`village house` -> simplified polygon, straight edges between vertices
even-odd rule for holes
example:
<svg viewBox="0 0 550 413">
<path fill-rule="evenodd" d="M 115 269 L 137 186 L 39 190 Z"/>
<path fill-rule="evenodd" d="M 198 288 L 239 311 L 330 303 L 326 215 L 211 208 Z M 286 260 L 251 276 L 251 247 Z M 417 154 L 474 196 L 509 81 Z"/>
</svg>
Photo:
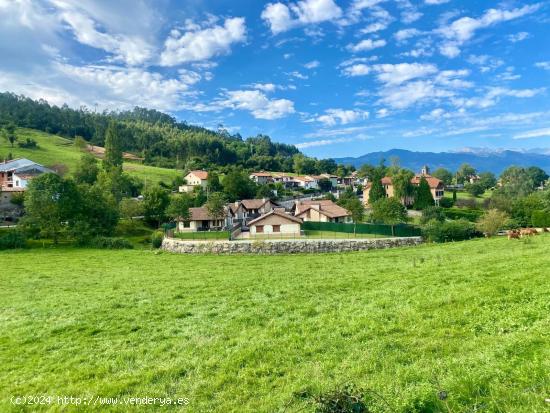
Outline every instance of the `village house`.
<svg viewBox="0 0 550 413">
<path fill-rule="evenodd" d="M 330 200 L 304 200 L 302 201 L 296 201 L 294 208 L 294 215 L 304 221 L 323 222 L 329 222 L 346 223 L 353 222 L 349 211 Z"/>
<path fill-rule="evenodd" d="M 318 180 L 311 176 L 295 176 L 293 179 L 294 182 L 296 182 L 297 186 L 306 189 L 318 189 Z"/>
<path fill-rule="evenodd" d="M 186 184 L 179 186 L 179 192 L 192 192 L 195 187 L 201 187 L 204 189 L 206 189 L 208 182 L 208 172 L 203 170 L 192 170 L 184 177 Z"/>
<path fill-rule="evenodd" d="M 244 226 L 250 221 L 257 218 L 262 215 L 272 211 L 275 208 L 279 206 L 269 199 L 265 198 L 261 199 L 247 199 L 235 202 L 228 205 L 228 211 L 231 227 L 237 223 L 241 223 Z"/>
<path fill-rule="evenodd" d="M 256 183 L 261 185 L 266 184 L 273 182 L 273 179 L 271 174 L 266 172 L 255 172 L 250 174 L 250 179 L 254 181 Z"/>
<path fill-rule="evenodd" d="M 333 188 L 336 188 L 338 184 L 338 176 L 330 174 L 321 174 L 320 177 L 322 179 L 327 179 L 330 181 Z"/>
<path fill-rule="evenodd" d="M 6 161 L 0 163 L 0 189 L 5 190 L 11 188 L 26 188 L 30 180 L 31 180 L 35 177 L 44 173 L 53 173 L 54 171 L 28 159 L 22 158 L 18 159 Z"/>
<path fill-rule="evenodd" d="M 294 216 L 285 213 L 283 208 L 277 208 L 251 221 L 249 225 L 250 236 L 253 237 L 261 235 L 278 235 L 282 237 L 299 237 L 301 234 L 301 226 L 302 220 Z"/>
<path fill-rule="evenodd" d="M 15 205 L 11 201 L 15 195 L 25 192 L 30 181 L 34 178 L 44 173 L 53 173 L 54 171 L 28 159 L 22 158 L 18 159 L 6 161 L 0 163 L 0 215 L 5 216 L 12 216 L 17 213 L 21 208 Z"/>
<path fill-rule="evenodd" d="M 201 207 L 189 208 L 189 220 L 184 220 L 180 218 L 177 221 L 177 231 L 182 232 L 211 231 L 209 230 L 222 230 L 226 224 L 226 217 L 221 218 L 219 217 L 212 217 L 207 208 L 205 206 Z"/>
<path fill-rule="evenodd" d="M 430 175 L 429 174 L 429 167 L 424 166 L 420 174 L 415 175 L 410 181 L 413 186 L 417 187 L 420 183 L 421 179 L 425 178 L 429 186 L 436 205 L 439 205 L 439 201 L 444 197 L 444 185 L 442 181 Z M 386 194 L 388 198 L 394 197 L 394 187 L 391 177 L 386 176 L 381 179 L 382 186 L 384 187 Z M 372 185 L 371 183 L 367 183 L 364 188 L 363 193 L 363 197 L 365 205 L 368 205 L 370 190 Z M 407 206 L 411 206 L 414 202 L 414 197 L 407 197 L 401 200 L 402 203 Z"/>
</svg>

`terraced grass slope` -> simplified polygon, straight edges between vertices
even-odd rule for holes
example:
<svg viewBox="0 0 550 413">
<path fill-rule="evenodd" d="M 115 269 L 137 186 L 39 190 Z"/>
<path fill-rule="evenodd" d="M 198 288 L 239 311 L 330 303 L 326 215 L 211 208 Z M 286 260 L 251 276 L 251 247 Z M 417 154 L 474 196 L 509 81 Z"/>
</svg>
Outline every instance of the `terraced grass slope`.
<svg viewBox="0 0 550 413">
<path fill-rule="evenodd" d="M 310 398 L 350 382 L 361 388 L 371 412 L 547 412 L 550 383 L 550 285 L 548 281 L 550 262 L 550 236 L 541 236 L 525 241 L 493 239 L 432 246 L 356 253 L 291 256 L 188 256 L 146 251 L 105 251 L 89 249 L 40 249 L 0 253 L 0 411 L 61 411 L 61 406 L 12 406 L 9 396 L 30 394 L 117 397 L 186 397 L 190 403 L 185 407 L 80 406 L 69 411 L 88 411 L 293 412 L 314 411 Z M 441 402 L 436 394 L 446 390 L 448 398 Z"/>
<path fill-rule="evenodd" d="M 17 144 L 12 148 L 8 141 L 4 139 L 0 139 L 0 159 L 5 159 L 10 152 L 14 158 L 23 157 L 30 159 L 46 166 L 51 166 L 57 164 L 65 164 L 69 169 L 69 173 L 74 170 L 76 165 L 82 154 L 74 145 L 72 141 L 61 137 L 34 130 L 21 128 L 17 130 L 18 141 L 23 142 L 28 138 L 34 139 L 39 145 L 39 149 L 32 149 L 20 148 Z M 170 169 L 161 168 L 134 163 L 124 162 L 124 170 L 133 175 L 138 177 L 143 180 L 147 179 L 147 183 L 155 183 L 162 181 L 168 183 L 181 172 Z"/>
</svg>

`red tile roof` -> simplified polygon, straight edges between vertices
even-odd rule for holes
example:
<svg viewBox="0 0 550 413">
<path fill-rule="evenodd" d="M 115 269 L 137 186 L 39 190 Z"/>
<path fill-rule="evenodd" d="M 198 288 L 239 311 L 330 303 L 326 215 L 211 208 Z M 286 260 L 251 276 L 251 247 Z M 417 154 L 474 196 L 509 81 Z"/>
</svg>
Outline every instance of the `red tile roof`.
<svg viewBox="0 0 550 413">
<path fill-rule="evenodd" d="M 188 173 L 189 174 L 193 174 L 202 180 L 207 180 L 208 178 L 208 172 L 203 170 L 193 170 Z"/>
</svg>

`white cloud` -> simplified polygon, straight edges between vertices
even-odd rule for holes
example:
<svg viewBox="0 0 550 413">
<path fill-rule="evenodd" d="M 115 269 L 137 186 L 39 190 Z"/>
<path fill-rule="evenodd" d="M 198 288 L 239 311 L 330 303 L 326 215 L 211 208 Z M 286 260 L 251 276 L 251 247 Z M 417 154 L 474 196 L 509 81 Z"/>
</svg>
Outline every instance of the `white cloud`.
<svg viewBox="0 0 550 413">
<path fill-rule="evenodd" d="M 299 149 L 304 149 L 312 147 L 324 146 L 329 145 L 340 143 L 345 143 L 350 142 L 354 140 L 353 138 L 338 138 L 334 139 L 326 139 L 313 141 L 309 141 L 296 144 L 295 146 Z"/>
<path fill-rule="evenodd" d="M 348 50 L 349 50 L 356 53 L 359 52 L 372 50 L 376 48 L 384 47 L 387 43 L 384 39 L 379 39 L 375 40 L 371 39 L 365 39 L 354 45 L 351 44 L 347 46 Z"/>
<path fill-rule="evenodd" d="M 246 41 L 246 30 L 245 19 L 240 17 L 226 19 L 223 26 L 215 25 L 205 28 L 193 27 L 193 29 L 181 34 L 179 30 L 173 30 L 165 42 L 165 46 L 160 58 L 161 65 L 166 66 L 172 66 L 184 63 L 207 60 L 215 56 L 228 54 L 231 50 L 231 46 L 236 43 L 240 43 Z"/>
<path fill-rule="evenodd" d="M 307 80 L 309 78 L 308 76 L 301 73 L 297 71 L 293 71 L 285 74 L 289 75 L 288 76 L 303 80 Z"/>
<path fill-rule="evenodd" d="M 496 69 L 501 66 L 504 65 L 504 61 L 501 59 L 489 56 L 490 55 L 470 55 L 467 60 L 469 63 L 480 66 L 481 73 L 485 73 L 490 71 Z"/>
<path fill-rule="evenodd" d="M 261 90 L 265 92 L 274 92 L 277 88 L 277 86 L 275 84 L 271 83 L 256 83 L 251 86 L 255 89 Z"/>
<path fill-rule="evenodd" d="M 333 0 L 303 0 L 295 3 L 290 3 L 288 6 L 280 2 L 267 4 L 263 10 L 261 16 L 264 21 L 268 24 L 273 34 L 278 34 L 299 26 L 324 22 L 339 19 L 342 15 L 342 11 Z"/>
<path fill-rule="evenodd" d="M 530 36 L 531 35 L 527 32 L 518 32 L 518 33 L 510 35 L 509 34 L 507 38 L 513 43 L 520 42 L 529 38 Z"/>
<path fill-rule="evenodd" d="M 546 137 L 550 137 L 550 128 L 545 128 L 547 129 L 542 129 L 534 130 L 515 135 L 512 139 L 526 139 L 533 138 Z"/>
<path fill-rule="evenodd" d="M 377 78 L 379 81 L 388 85 L 398 85 L 412 79 L 426 76 L 437 73 L 438 71 L 437 67 L 432 64 L 406 63 L 402 63 L 398 64 L 381 64 L 373 66 L 374 70 L 378 73 Z"/>
<path fill-rule="evenodd" d="M 446 113 L 444 109 L 440 108 L 436 108 L 427 114 L 422 115 L 420 118 L 422 120 L 435 120 L 439 119 Z"/>
<path fill-rule="evenodd" d="M 394 34 L 395 39 L 399 42 L 403 42 L 411 38 L 419 35 L 423 33 L 419 30 L 415 28 L 409 28 L 407 29 L 402 29 L 398 31 Z"/>
<path fill-rule="evenodd" d="M 444 26 L 438 29 L 438 33 L 446 39 L 440 46 L 440 53 L 451 58 L 458 56 L 461 52 L 460 47 L 472 38 L 477 30 L 493 26 L 501 22 L 504 22 L 519 18 L 534 12 L 540 8 L 540 4 L 533 4 L 510 10 L 496 9 L 489 9 L 479 18 L 463 17 L 454 21 L 449 25 Z"/>
<path fill-rule="evenodd" d="M 250 111 L 256 119 L 263 119 L 270 120 L 282 118 L 295 112 L 294 106 L 293 102 L 287 99 L 270 99 L 263 93 L 258 90 L 238 90 L 234 91 L 229 91 L 225 92 L 224 97 L 216 101 L 215 105 L 225 108 L 245 110 Z"/>
<path fill-rule="evenodd" d="M 390 111 L 386 108 L 382 108 L 377 111 L 376 116 L 378 118 L 384 118 L 390 115 Z"/>
<path fill-rule="evenodd" d="M 439 5 L 444 4 L 449 2 L 451 0 L 425 0 L 425 3 L 429 5 Z"/>
<path fill-rule="evenodd" d="M 344 75 L 351 77 L 364 76 L 369 74 L 370 72 L 370 68 L 368 65 L 364 64 L 356 64 L 344 68 L 343 71 Z"/>
<path fill-rule="evenodd" d="M 362 120 L 368 119 L 369 115 L 368 111 L 353 110 L 335 109 L 329 109 L 325 111 L 325 114 L 318 116 L 315 120 L 319 121 L 327 126 L 334 126 L 338 124 L 344 125 Z"/>
<path fill-rule="evenodd" d="M 316 68 L 320 66 L 320 62 L 318 60 L 314 60 L 312 61 L 305 64 L 304 63 L 304 67 L 308 69 L 312 69 Z"/>
<path fill-rule="evenodd" d="M 489 87 L 484 95 L 468 98 L 456 98 L 452 100 L 454 104 L 459 107 L 469 108 L 473 107 L 478 108 L 487 108 L 495 105 L 499 101 L 501 97 L 531 98 L 544 92 L 545 88 L 535 89 L 511 89 L 503 87 Z"/>
<path fill-rule="evenodd" d="M 535 63 L 535 65 L 538 69 L 539 68 L 546 70 L 550 70 L 550 61 L 541 61 L 543 62 L 539 62 Z"/>
</svg>

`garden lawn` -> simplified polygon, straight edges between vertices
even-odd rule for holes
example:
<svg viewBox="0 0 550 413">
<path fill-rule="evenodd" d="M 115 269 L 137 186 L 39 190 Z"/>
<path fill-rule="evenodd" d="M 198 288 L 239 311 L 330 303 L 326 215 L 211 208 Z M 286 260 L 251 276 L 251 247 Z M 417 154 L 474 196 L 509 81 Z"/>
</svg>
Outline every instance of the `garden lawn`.
<svg viewBox="0 0 550 413">
<path fill-rule="evenodd" d="M 52 248 L 0 253 L 0 412 L 62 411 L 313 412 L 312 397 L 351 382 L 361 389 L 371 412 L 547 412 L 550 383 L 550 282 L 550 235 L 527 240 L 483 239 L 457 243 L 355 253 L 283 256 L 187 256 L 144 250 L 111 251 L 88 249 Z M 11 406 L 10 396 L 37 395 L 91 396 L 188 397 L 188 407 L 83 406 L 64 409 L 60 406 Z M 439 391 L 448 392 L 444 403 L 436 398 Z"/>
<path fill-rule="evenodd" d="M 58 136 L 35 130 L 18 128 L 16 133 L 18 140 L 13 148 L 6 139 L 0 139 L 0 160 L 4 160 L 10 153 L 14 159 L 23 157 L 44 165 L 49 166 L 63 164 L 68 167 L 69 174 L 75 171 L 76 166 L 83 153 L 75 147 L 72 140 L 65 139 Z M 124 170 L 130 174 L 139 178 L 153 184 L 162 181 L 169 184 L 176 176 L 181 175 L 181 172 L 171 169 L 162 168 L 130 162 L 125 162 L 123 166 Z M 17 142 L 23 142 L 28 138 L 34 139 L 39 145 L 38 149 L 19 148 Z"/>
</svg>

